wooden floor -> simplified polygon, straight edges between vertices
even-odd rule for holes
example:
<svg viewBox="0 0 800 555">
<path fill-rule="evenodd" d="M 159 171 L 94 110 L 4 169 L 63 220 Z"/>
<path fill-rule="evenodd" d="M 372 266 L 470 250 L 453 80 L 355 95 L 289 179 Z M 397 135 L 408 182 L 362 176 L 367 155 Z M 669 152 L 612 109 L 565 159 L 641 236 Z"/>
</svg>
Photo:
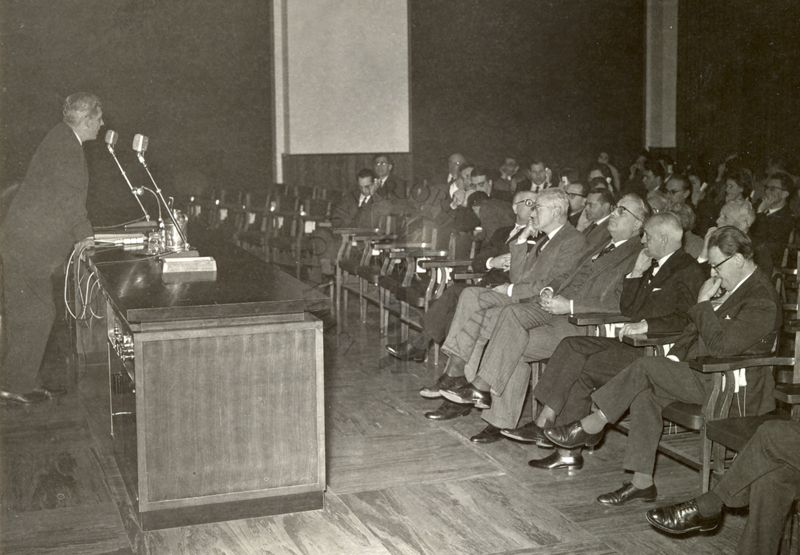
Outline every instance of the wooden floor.
<svg viewBox="0 0 800 555">
<path fill-rule="evenodd" d="M 626 438 L 610 432 L 601 448 L 585 457 L 585 469 L 573 473 L 536 471 L 527 467 L 527 459 L 545 456 L 547 451 L 505 440 L 480 447 L 467 439 L 484 426 L 477 413 L 439 424 L 425 419 L 422 412 L 436 407 L 439 401 L 423 400 L 416 391 L 438 375 L 433 364 L 401 363 L 385 356 L 374 309 L 367 324 L 359 323 L 354 309 L 337 337 L 334 329 L 326 337 L 326 381 L 328 485 L 324 510 L 142 533 L 131 516 L 131 506 L 110 449 L 107 411 L 108 393 L 103 366 L 91 366 L 79 377 L 77 389 L 57 401 L 31 407 L 0 406 L 2 535 L 0 553 L 185 553 L 361 554 L 477 554 L 732 553 L 745 517 L 728 515 L 720 533 L 675 541 L 652 530 L 644 519 L 645 503 L 608 509 L 593 501 L 598 494 L 617 488 L 625 476 L 619 469 Z M 660 458 L 656 478 L 661 502 L 680 500 L 696 492 L 697 474 L 667 459 Z M 63 365 L 63 350 L 51 346 L 46 364 Z"/>
</svg>

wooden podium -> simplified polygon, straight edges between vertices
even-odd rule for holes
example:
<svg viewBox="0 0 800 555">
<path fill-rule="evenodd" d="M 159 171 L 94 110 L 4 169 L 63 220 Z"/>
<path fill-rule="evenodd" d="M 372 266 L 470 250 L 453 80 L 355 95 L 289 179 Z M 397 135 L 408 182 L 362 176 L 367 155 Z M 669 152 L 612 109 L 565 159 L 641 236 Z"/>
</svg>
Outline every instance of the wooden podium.
<svg viewBox="0 0 800 555">
<path fill-rule="evenodd" d="M 105 299 L 110 400 L 110 427 L 117 461 L 144 530 L 322 508 L 325 485 L 325 452 L 322 323 L 308 312 L 326 306 L 327 298 L 287 274 L 230 245 L 211 245 L 200 251 L 217 259 L 218 271 L 215 281 L 163 282 L 157 260 L 117 249 L 95 252 L 90 261 Z"/>
</svg>

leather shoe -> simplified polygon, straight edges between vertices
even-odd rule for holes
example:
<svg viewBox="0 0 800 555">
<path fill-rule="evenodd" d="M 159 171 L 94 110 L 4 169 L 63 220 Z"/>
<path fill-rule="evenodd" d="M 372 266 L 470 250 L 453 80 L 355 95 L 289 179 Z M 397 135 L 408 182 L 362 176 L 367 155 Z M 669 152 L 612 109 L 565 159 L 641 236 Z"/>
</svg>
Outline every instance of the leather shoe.
<svg viewBox="0 0 800 555">
<path fill-rule="evenodd" d="M 693 532 L 710 532 L 719 527 L 722 519 L 721 513 L 711 516 L 702 516 L 694 499 L 693 500 L 649 510 L 646 514 L 647 521 L 657 529 L 670 534 L 681 535 Z"/>
<path fill-rule="evenodd" d="M 606 505 L 617 506 L 622 505 L 630 501 L 638 499 L 642 501 L 649 502 L 655 501 L 657 494 L 657 489 L 655 485 L 649 487 L 644 489 L 640 489 L 636 487 L 630 482 L 625 482 L 622 487 L 614 491 L 598 496 L 597 501 L 602 504 Z"/>
<path fill-rule="evenodd" d="M 427 386 L 420 389 L 419 393 L 422 397 L 431 399 L 435 398 L 439 398 L 442 396 L 440 391 L 443 389 L 458 388 L 462 387 L 468 384 L 467 380 L 462 376 L 453 377 L 446 374 L 442 374 L 433 386 Z"/>
<path fill-rule="evenodd" d="M 474 436 L 470 437 L 470 441 L 476 443 L 490 443 L 498 441 L 502 437 L 500 433 L 500 429 L 490 424 L 488 424 L 483 430 Z"/>
<path fill-rule="evenodd" d="M 529 461 L 528 465 L 534 468 L 549 470 L 563 469 L 574 470 L 581 469 L 583 465 L 583 458 L 579 451 L 576 455 L 567 456 L 562 455 L 557 452 L 554 452 L 542 459 L 534 459 Z"/>
<path fill-rule="evenodd" d="M 29 394 L 22 394 L 4 390 L 0 390 L 0 400 L 8 402 L 12 402 L 22 404 L 29 404 L 39 402 L 47 399 L 46 397 L 38 398 L 35 396 L 30 398 Z"/>
<path fill-rule="evenodd" d="M 593 447 L 599 443 L 603 436 L 603 431 L 596 434 L 590 434 L 585 431 L 579 421 L 575 421 L 571 423 L 563 426 L 544 429 L 543 432 L 547 439 L 557 446 L 568 449 L 574 449 L 580 447 Z"/>
<path fill-rule="evenodd" d="M 427 418 L 433 420 L 449 420 L 461 416 L 467 416 L 471 411 L 472 407 L 468 405 L 461 405 L 449 402 L 450 401 L 444 401 L 436 410 L 427 412 L 423 415 Z"/>
<path fill-rule="evenodd" d="M 536 425 L 534 420 L 522 426 L 514 429 L 502 429 L 500 433 L 507 438 L 524 443 L 534 443 L 539 447 L 552 449 L 555 445 L 543 434 L 543 429 Z"/>
<path fill-rule="evenodd" d="M 487 409 L 491 407 L 491 392 L 480 390 L 473 385 L 469 383 L 461 388 L 454 387 L 446 389 L 442 389 L 441 393 L 444 398 L 455 403 L 473 405 L 477 408 L 482 409 Z"/>
<path fill-rule="evenodd" d="M 398 359 L 403 361 L 424 362 L 427 355 L 427 350 L 414 346 L 408 341 L 395 344 L 388 344 L 385 348 L 390 355 Z"/>
</svg>

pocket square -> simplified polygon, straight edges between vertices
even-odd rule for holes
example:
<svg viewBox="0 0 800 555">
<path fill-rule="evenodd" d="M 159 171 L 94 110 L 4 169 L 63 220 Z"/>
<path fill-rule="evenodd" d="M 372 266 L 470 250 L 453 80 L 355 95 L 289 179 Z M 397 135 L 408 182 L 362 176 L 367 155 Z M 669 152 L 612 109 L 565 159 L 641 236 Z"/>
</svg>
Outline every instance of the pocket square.
<svg viewBox="0 0 800 555">
<path fill-rule="evenodd" d="M 725 315 L 724 318 L 726 320 L 730 320 L 731 318 L 731 316 L 729 315 Z"/>
<path fill-rule="evenodd" d="M 662 288 L 658 287 L 656 287 L 652 289 L 652 292 L 657 292 L 662 291 Z"/>
</svg>

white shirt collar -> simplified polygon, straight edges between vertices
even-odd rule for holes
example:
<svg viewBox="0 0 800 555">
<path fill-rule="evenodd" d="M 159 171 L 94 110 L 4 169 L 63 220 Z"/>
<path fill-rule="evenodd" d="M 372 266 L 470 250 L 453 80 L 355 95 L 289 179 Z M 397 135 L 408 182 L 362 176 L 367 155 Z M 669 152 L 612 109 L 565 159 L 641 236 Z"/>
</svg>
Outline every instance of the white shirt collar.
<svg viewBox="0 0 800 555">
<path fill-rule="evenodd" d="M 82 141 L 80 137 L 75 130 L 71 127 L 70 128 L 71 130 L 76 137 L 79 143 L 82 145 Z"/>
<path fill-rule="evenodd" d="M 597 225 L 599 225 L 606 221 L 610 216 L 612 214 L 609 214 L 594 222 Z"/>
<path fill-rule="evenodd" d="M 658 273 L 663 266 L 670 257 L 677 251 L 674 251 L 670 253 L 659 259 L 658 260 L 658 265 L 654 270 L 652 273 L 653 276 Z"/>
</svg>

